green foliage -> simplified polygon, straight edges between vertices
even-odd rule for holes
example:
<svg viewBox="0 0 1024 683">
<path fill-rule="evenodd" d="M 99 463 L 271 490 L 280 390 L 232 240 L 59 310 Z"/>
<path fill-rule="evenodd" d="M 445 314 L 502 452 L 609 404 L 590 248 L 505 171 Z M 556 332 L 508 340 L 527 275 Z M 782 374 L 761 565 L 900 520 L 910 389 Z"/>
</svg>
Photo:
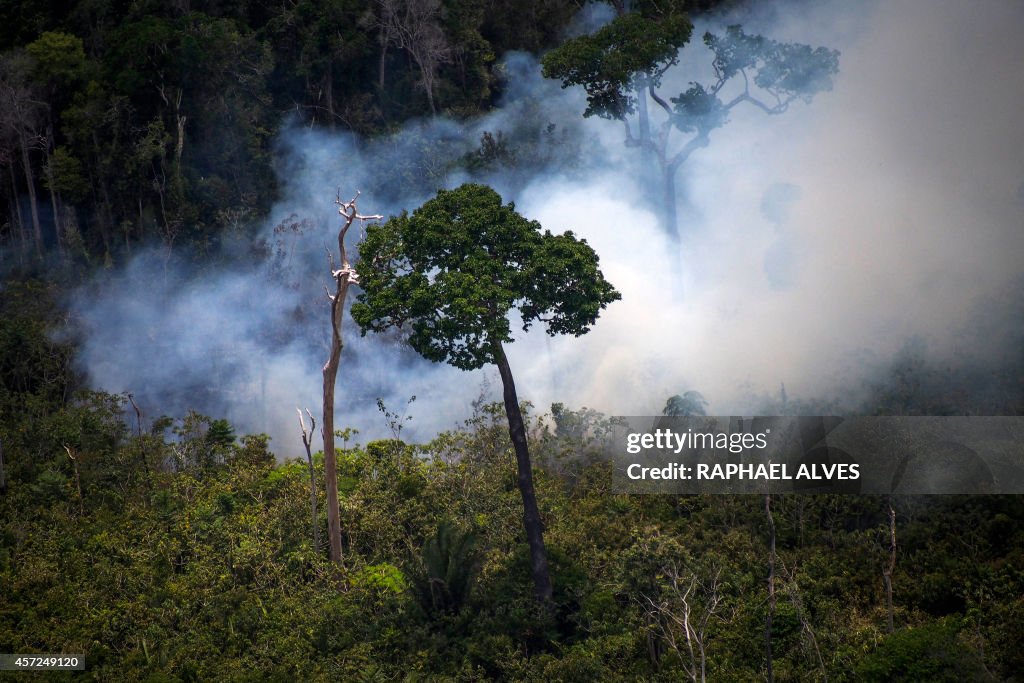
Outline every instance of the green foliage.
<svg viewBox="0 0 1024 683">
<path fill-rule="evenodd" d="M 958 641 L 959 625 L 956 620 L 947 618 L 934 623 L 896 632 L 888 636 L 873 652 L 858 663 L 857 676 L 861 681 L 934 681 L 938 682 L 983 681 L 993 680 L 991 674 L 986 671 L 979 655 L 968 647 Z"/>
<path fill-rule="evenodd" d="M 226 419 L 217 419 L 210 422 L 209 427 L 205 436 L 207 442 L 211 447 L 225 449 L 233 445 L 236 439 L 233 428 Z"/>
<path fill-rule="evenodd" d="M 363 291 L 351 313 L 363 331 L 410 326 L 409 345 L 430 360 L 447 362 L 462 369 L 474 369 L 495 361 L 495 345 L 511 342 L 509 311 L 519 309 L 525 330 L 538 321 L 544 321 L 549 334 L 584 334 L 603 308 L 620 297 L 597 269 L 597 257 L 588 244 L 569 233 L 555 236 L 518 214 L 512 204 L 503 205 L 498 194 L 484 185 L 464 185 L 452 191 L 443 190 L 416 211 L 393 218 L 383 225 L 370 227 L 360 249 L 360 274 Z"/>
<path fill-rule="evenodd" d="M 719 604 L 705 634 L 711 680 L 762 679 L 766 602 L 763 512 L 757 499 L 617 495 L 611 489 L 611 467 L 597 456 L 612 423 L 594 411 L 553 404 L 550 417 L 533 420 L 536 486 L 556 591 L 550 612 L 526 597 L 529 574 L 510 438 L 502 404 L 479 401 L 462 427 L 420 446 L 393 439 L 346 447 L 338 460 L 347 564 L 338 574 L 310 540 L 308 472 L 304 461 L 276 462 L 265 435 L 236 435 L 229 421 L 197 414 L 156 419 L 147 433 L 136 434 L 123 396 L 82 390 L 72 362 L 76 327 L 59 304 L 62 284 L 7 281 L 0 296 L 0 428 L 7 488 L 0 498 L 0 651 L 83 652 L 96 680 L 678 680 L 685 677 L 678 621 L 684 607 L 674 586 L 717 579 Z M 286 110 L 304 124 L 380 134 L 428 111 L 415 67 L 401 47 L 383 53 L 374 17 L 380 6 L 360 0 L 304 0 L 280 4 L 208 3 L 194 10 L 145 2 L 126 5 L 11 3 L 0 31 L 1 77 L 29 105 L 18 125 L 31 139 L 32 182 L 80 224 L 82 252 L 117 259 L 147 239 L 204 246 L 258 218 L 275 198 L 269 150 Z M 886 634 L 881 566 L 886 556 L 883 509 L 875 498 L 852 496 L 785 496 L 774 501 L 778 539 L 774 640 L 778 680 L 1013 680 L 1024 668 L 1019 634 L 1024 631 L 1024 505 L 1015 497 L 898 498 L 899 551 L 894 580 L 897 632 Z M 592 249 L 571 235 L 552 236 L 481 186 L 466 186 L 380 228 L 367 243 L 359 269 L 377 296 L 364 302 L 368 313 L 388 310 L 374 325 L 418 323 L 427 354 L 470 368 L 490 361 L 488 343 L 512 338 L 506 314 L 516 307 L 527 325 L 545 322 L 550 333 L 584 333 L 616 294 L 602 278 Z M 634 111 L 637 86 L 655 85 L 691 35 L 682 3 L 640 2 L 599 32 L 554 51 L 544 68 L 588 89 L 590 116 L 623 117 Z M 437 106 L 458 117 L 480 113 L 502 94 L 496 59 L 504 50 L 555 46 L 576 3 L 445 0 L 439 21 L 455 57 L 438 70 Z M 432 140 L 414 128 L 394 138 L 403 159 L 380 174 L 375 192 L 433 191 L 460 164 L 474 173 L 548 167 L 574 157 L 579 137 L 529 111 L 479 141 Z M 985 414 L 1019 413 L 1019 372 L 975 363 L 955 371 L 935 363 L 922 343 L 910 343 L 885 369 L 886 382 L 871 387 L 866 412 L 913 414 L 954 413 L 966 402 Z M 747 72 L 752 87 L 779 97 L 773 113 L 831 87 L 838 56 L 828 49 L 779 43 L 732 28 L 704 39 L 721 83 Z M 726 123 L 729 105 L 718 82 L 695 83 L 672 99 L 671 126 L 698 137 Z M 689 391 L 667 403 L 665 413 L 704 413 L 705 401 Z M 5 267 L 18 247 L 10 221 L 0 231 Z M 0 139 L 0 155 L 20 163 L 15 134 Z M 693 616 L 707 611 L 712 592 L 689 596 Z M 0 214 L 17 219 L 9 189 L 2 190 Z M 783 396 L 780 413 L 823 404 L 789 401 Z M 64 267 L 49 271 L 64 282 L 80 271 Z M 406 417 L 385 415 L 397 433 Z M 14 194 L 27 190 L 19 167 Z M 668 610 L 653 616 L 647 597 Z"/>
<path fill-rule="evenodd" d="M 51 503 L 65 498 L 67 489 L 69 482 L 68 477 L 57 471 L 51 470 L 45 470 L 40 474 L 32 488 L 34 494 L 44 503 Z"/>
<path fill-rule="evenodd" d="M 408 586 L 405 576 L 399 568 L 386 562 L 378 565 L 371 565 L 364 568 L 353 579 L 353 586 L 367 586 L 395 594 L 399 594 L 406 590 Z"/>
<path fill-rule="evenodd" d="M 728 110 L 722 101 L 713 92 L 709 92 L 705 87 L 699 84 L 693 84 L 689 89 L 678 96 L 669 99 L 674 105 L 674 115 L 672 119 L 675 126 L 684 133 L 699 133 L 704 135 L 726 123 L 728 118 Z"/>
<path fill-rule="evenodd" d="M 663 74 L 678 63 L 678 52 L 690 39 L 692 25 L 680 5 L 657 3 L 650 7 L 645 4 L 637 11 L 622 13 L 595 33 L 571 39 L 543 58 L 544 77 L 561 80 L 563 87 L 583 86 L 588 95 L 588 107 L 583 115 L 623 120 L 637 111 L 637 89 L 659 88 Z M 706 32 L 703 43 L 712 51 L 716 82 L 708 85 L 693 83 L 690 89 L 671 99 L 675 107 L 671 121 L 680 131 L 706 133 L 725 124 L 730 107 L 745 99 L 740 98 L 727 105 L 716 96 L 726 82 L 749 71 L 756 86 L 774 98 L 774 103 L 765 107 L 779 114 L 794 99 L 801 98 L 809 102 L 815 94 L 832 89 L 832 76 L 838 72 L 838 52 L 821 47 L 781 43 L 759 36 L 746 35 L 738 25 L 732 25 L 721 37 Z M 749 99 L 750 89 L 747 83 L 744 93 Z"/>
<path fill-rule="evenodd" d="M 585 407 L 579 410 L 571 410 L 561 403 L 557 402 L 551 405 L 551 415 L 555 427 L 554 434 L 557 438 L 573 440 L 578 447 L 583 445 L 590 439 L 600 439 L 608 435 L 613 426 L 611 422 L 605 419 L 603 415 L 597 411 Z"/>
<path fill-rule="evenodd" d="M 664 73 L 678 62 L 678 50 L 690 40 L 692 25 L 679 2 L 644 3 L 641 11 L 621 14 L 593 34 L 573 38 L 546 55 L 543 60 L 543 76 L 561 80 L 564 87 L 582 85 L 587 93 L 588 107 L 583 115 L 614 119 L 621 119 L 636 112 L 636 87 L 658 86 Z"/>
<path fill-rule="evenodd" d="M 477 562 L 474 554 L 476 539 L 474 534 L 459 530 L 449 522 L 442 522 L 434 535 L 425 542 L 418 561 L 413 563 L 410 572 L 411 587 L 418 603 L 425 612 L 432 615 L 458 612 L 466 603 L 469 598 L 477 568 Z"/>
<path fill-rule="evenodd" d="M 785 102 L 800 97 L 809 102 L 816 93 L 832 90 L 832 78 L 838 71 L 838 52 L 822 47 L 814 48 L 800 44 L 785 44 L 759 36 L 747 35 L 738 24 L 727 27 L 724 36 L 716 36 L 710 33 L 705 33 L 704 42 L 715 54 L 713 65 L 720 79 L 724 81 L 748 70 L 755 71 L 754 84 Z"/>
<path fill-rule="evenodd" d="M 461 162 L 467 171 L 480 174 L 499 171 L 507 175 L 525 174 L 542 169 L 574 169 L 578 164 L 580 143 L 577 132 L 569 127 L 533 120 L 529 114 L 515 117 L 515 124 L 508 130 L 486 131 L 482 133 L 478 147 L 462 156 Z"/>
<path fill-rule="evenodd" d="M 556 44 L 579 5 L 568 0 L 485 3 L 478 0 L 445 0 L 435 5 L 402 1 L 388 5 L 418 35 L 427 24 L 440 52 L 433 73 L 433 108 L 424 93 L 423 73 L 410 44 L 411 35 L 398 36 L 386 20 L 384 3 L 367 0 L 301 0 L 280 5 L 233 2 L 174 7 L 148 2 L 125 5 L 68 3 L 52 7 L 37 3 L 6 3 L 0 40 L 5 78 L 19 95 L 19 126 L 33 141 L 29 184 L 38 194 L 51 189 L 59 214 L 75 217 L 63 251 L 84 263 L 111 262 L 129 254 L 137 244 L 160 240 L 167 246 L 187 247 L 200 256 L 216 255 L 224 234 L 257 225 L 276 197 L 276 178 L 270 167 L 274 141 L 284 124 L 353 131 L 365 137 L 392 134 L 409 121 L 439 112 L 458 119 L 478 116 L 501 99 L 500 56 L 510 50 L 543 50 Z M 0 228 L 0 238 L 13 258 L 3 264 L 32 269 L 25 256 L 56 246 L 49 234 L 41 245 L 12 207 L 22 191 L 20 169 L 14 185 L 0 192 L 0 213 L 11 220 Z M 426 144 L 422 157 L 401 164 L 380 185 L 426 183 L 432 192 L 439 173 L 455 165 L 466 150 Z M 17 134 L 0 139 L 1 158 L 19 158 Z"/>
<path fill-rule="evenodd" d="M 692 82 L 688 89 L 676 95 L 660 96 L 657 91 L 666 72 L 678 62 L 681 48 L 688 42 L 693 28 L 684 11 L 686 2 L 651 3 L 643 2 L 631 7 L 616 2 L 617 17 L 594 33 L 570 39 L 543 58 L 543 76 L 560 80 L 563 87 L 582 86 L 587 94 L 588 106 L 583 115 L 621 120 L 626 126 L 626 146 L 642 149 L 661 175 L 662 227 L 675 239 L 679 238 L 675 185 L 677 172 L 690 155 L 709 144 L 711 132 L 727 123 L 731 109 L 746 103 L 770 114 L 782 114 L 798 97 L 809 102 L 815 94 L 832 88 L 832 76 L 838 72 L 838 52 L 826 48 L 777 42 L 760 36 L 749 36 L 737 25 L 729 26 L 723 36 L 705 33 L 704 42 L 714 55 L 712 66 L 715 78 L 706 84 Z M 672 128 L 690 136 L 680 145 L 672 141 Z M 730 83 L 731 100 L 723 101 L 720 96 Z M 660 123 L 651 120 L 649 107 L 663 117 Z M 629 120 L 636 113 L 635 129 Z"/>
<path fill-rule="evenodd" d="M 703 396 L 697 391 L 687 391 L 682 395 L 674 395 L 668 399 L 662 413 L 663 415 L 684 417 L 705 416 L 707 403 Z"/>
<path fill-rule="evenodd" d="M 87 62 L 82 39 L 74 35 L 60 32 L 52 32 L 46 31 L 36 40 L 26 46 L 26 51 L 32 58 L 38 75 L 56 87 L 67 88 L 83 77 L 87 68 Z"/>
<path fill-rule="evenodd" d="M 684 593 L 693 620 L 713 609 L 704 634 L 710 680 L 755 680 L 763 675 L 766 556 L 760 497 L 616 496 L 607 463 L 584 460 L 570 478 L 542 467 L 536 477 L 556 591 L 551 612 L 528 598 L 529 562 L 516 512 L 520 509 L 502 406 L 482 404 L 462 428 L 423 446 L 402 445 L 396 462 L 393 441 L 346 451 L 339 465 L 352 485 L 342 501 L 347 551 L 340 582 L 322 550 L 310 548 L 307 465 L 298 459 L 276 465 L 237 456 L 228 467 L 153 469 L 148 486 L 125 475 L 135 464 L 136 437 L 103 443 L 119 401 L 97 396 L 78 405 L 79 416 L 61 429 L 80 451 L 85 512 L 80 516 L 67 454 L 38 469 L 29 480 L 15 479 L 0 503 L 0 577 L 6 592 L 0 611 L 0 641 L 12 649 L 69 647 L 86 654 L 93 673 L 105 680 L 122 680 L 124 671 L 186 679 L 352 679 L 361 676 L 525 680 L 678 680 L 688 659 L 681 619 Z M 885 558 L 884 507 L 876 498 L 856 496 L 797 496 L 774 500 L 778 553 L 774 634 L 776 675 L 794 680 L 1008 680 L 1019 670 L 1019 629 L 1024 622 L 1021 535 L 1024 507 L 1014 496 L 897 499 L 901 547 L 894 581 L 898 631 L 887 636 L 880 569 Z M 599 433 L 607 417 L 559 406 L 549 434 L 537 430 L 537 452 L 553 437 L 567 450 Z M 160 448 L 180 448 L 180 433 L 168 443 L 145 434 L 151 464 L 159 462 Z M 262 453 L 266 439 L 242 437 L 240 447 Z M 402 472 L 419 482 L 412 496 L 400 491 Z M 22 461 L 22 444 L 5 441 L 5 455 Z M 176 423 L 177 430 L 207 425 L 193 417 Z M 102 461 L 113 480 L 98 479 Z M 119 500 L 99 490 L 120 489 Z"/>
<path fill-rule="evenodd" d="M 233 447 L 229 458 L 232 463 L 243 463 L 250 466 L 263 467 L 272 467 L 275 461 L 274 455 L 269 446 L 270 437 L 266 434 L 246 435 L 241 438 L 241 445 L 234 446 L 234 434 L 230 433 L 221 439 L 231 438 L 226 445 Z M 227 421 L 214 421 L 218 423 Z M 221 448 L 226 447 L 221 444 Z"/>
<path fill-rule="evenodd" d="M 55 341 L 54 337 L 61 322 L 59 308 L 56 303 L 57 288 L 53 285 L 35 281 L 17 282 L 2 283 L 0 302 L 0 425 L 14 426 L 23 417 L 42 417 L 43 413 L 55 410 L 65 404 L 78 384 L 78 379 L 72 369 L 72 348 L 70 344 Z M 40 413 L 33 411 L 38 406 Z"/>
<path fill-rule="evenodd" d="M 483 17 L 481 32 L 491 44 L 498 55 L 509 50 L 522 50 L 537 54 L 556 46 L 563 37 L 562 32 L 579 9 L 580 5 L 572 0 L 493 0 L 487 3 L 487 10 Z"/>
<path fill-rule="evenodd" d="M 57 147 L 54 152 L 49 162 L 45 168 L 47 177 L 46 184 L 48 188 L 53 190 L 72 203 L 76 203 L 88 197 L 89 187 L 82 162 L 66 147 Z"/>
</svg>

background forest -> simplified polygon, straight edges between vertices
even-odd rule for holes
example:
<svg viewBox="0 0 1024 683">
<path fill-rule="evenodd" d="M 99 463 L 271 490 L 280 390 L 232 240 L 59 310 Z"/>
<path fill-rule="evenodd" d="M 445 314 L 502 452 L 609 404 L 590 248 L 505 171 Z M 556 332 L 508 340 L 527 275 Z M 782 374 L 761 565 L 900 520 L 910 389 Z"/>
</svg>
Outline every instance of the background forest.
<svg viewBox="0 0 1024 683">
<path fill-rule="evenodd" d="M 550 608 L 534 601 L 512 442 L 488 376 L 477 390 L 421 365 L 396 334 L 347 339 L 340 370 L 337 445 L 343 552 L 342 569 L 328 562 L 323 457 L 316 434 L 307 464 L 293 403 L 316 406 L 329 318 L 321 287 L 329 276 L 322 243 L 336 233 L 332 200 L 360 189 L 369 214 L 412 210 L 442 187 L 474 179 L 532 207 L 529 190 L 541 184 L 610 213 L 624 211 L 609 198 L 625 186 L 607 180 L 583 194 L 596 162 L 651 185 L 625 203 L 657 206 L 667 177 L 678 191 L 680 222 L 665 230 L 659 210 L 617 213 L 616 230 L 633 223 L 637 257 L 569 219 L 576 205 L 542 210 L 545 229 L 573 228 L 592 241 L 611 282 L 630 300 L 631 258 L 646 275 L 651 310 L 608 308 L 606 346 L 667 313 L 659 296 L 696 299 L 717 247 L 696 225 L 717 225 L 709 207 L 743 203 L 715 192 L 722 168 L 697 156 L 695 168 L 633 165 L 645 138 L 623 146 L 620 120 L 637 113 L 623 99 L 595 97 L 551 58 L 544 80 L 537 59 L 625 14 L 625 5 L 536 0 L 299 0 L 283 2 L 6 2 L 0 11 L 0 653 L 83 653 L 89 665 L 81 680 L 589 680 L 1018 681 L 1024 678 L 1024 500 L 1019 496 L 776 496 L 767 514 L 761 496 L 617 496 L 603 449 L 613 420 L 578 399 L 594 392 L 569 369 L 604 367 L 589 348 L 520 342 L 521 396 L 553 399 L 523 406 L 554 594 Z M 821 384 L 752 384 L 720 397 L 690 369 L 662 389 L 665 355 L 623 360 L 648 395 L 632 409 L 683 415 L 734 409 L 764 414 L 1021 415 L 1024 411 L 1024 328 L 1016 234 L 975 230 L 981 268 L 947 233 L 917 234 L 923 256 L 948 249 L 962 259 L 950 271 L 967 311 L 948 324 L 930 302 L 909 313 L 890 302 L 881 345 L 855 370 Z M 758 144 L 736 148 L 710 132 L 726 124 L 747 131 L 745 115 L 722 110 L 713 91 L 665 70 L 674 130 L 750 165 L 761 164 Z M 792 292 L 799 234 L 784 232 L 804 190 L 786 181 L 750 189 L 759 219 L 782 235 L 759 244 L 768 290 Z M 946 196 L 952 186 L 989 215 L 1019 221 L 1024 174 L 1012 140 L 962 148 L 964 161 L 981 152 L 1014 170 L 978 191 L 955 175 L 929 191 Z M 773 4 L 771 10 L 729 0 L 632 4 L 666 27 L 685 13 L 700 26 L 797 21 L 812 3 Z M 761 353 L 798 364 L 830 335 L 792 349 L 760 330 L 735 344 L 717 326 L 651 331 L 661 348 L 682 349 L 699 366 L 698 335 L 727 357 Z M 985 80 L 1000 84 L 1005 98 L 951 97 L 960 106 L 1004 113 L 1023 95 L 999 69 L 1015 74 L 1021 51 L 1010 49 Z M 877 330 L 833 321 L 819 324 L 860 351 Z M 929 301 L 958 299 L 922 265 Z M 879 206 L 902 216 L 909 202 L 876 187 Z M 793 102 L 793 127 L 813 129 L 800 114 L 828 103 Z M 908 107 L 945 105 L 908 85 Z M 902 325 L 925 320 L 946 333 L 937 338 Z M 678 268 L 663 243 L 682 250 L 684 276 L 662 277 Z M 940 167 L 939 153 L 915 149 L 915 163 Z M 847 146 L 808 171 L 825 176 Z M 953 70 L 954 95 L 976 95 Z M 844 53 L 831 73 L 839 90 L 845 74 Z M 730 299 L 715 310 L 728 320 L 740 306 Z M 928 216 L 940 224 L 950 214 L 937 203 Z M 1003 25 L 1024 28 L 1017 11 Z M 303 385 L 298 399 L 279 385 Z M 840 271 L 833 300 L 844 298 Z M 702 44 L 700 27 L 685 50 Z M 728 212 L 721 222 L 747 225 Z"/>
</svg>

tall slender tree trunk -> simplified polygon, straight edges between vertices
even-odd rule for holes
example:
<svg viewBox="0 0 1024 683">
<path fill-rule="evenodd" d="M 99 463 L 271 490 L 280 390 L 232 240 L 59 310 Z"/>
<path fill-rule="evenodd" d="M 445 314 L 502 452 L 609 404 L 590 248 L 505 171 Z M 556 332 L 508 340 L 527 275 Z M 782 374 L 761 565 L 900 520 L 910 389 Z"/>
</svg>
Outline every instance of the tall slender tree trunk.
<svg viewBox="0 0 1024 683">
<path fill-rule="evenodd" d="M 553 594 L 548 565 L 547 554 L 543 539 L 543 527 L 537 503 L 533 482 L 531 465 L 524 423 L 511 370 L 506 356 L 500 343 L 495 343 L 495 359 L 503 384 L 504 403 L 509 426 L 509 430 L 517 461 L 518 471 L 518 484 L 524 504 L 524 524 L 531 557 L 531 571 L 534 583 L 536 599 L 542 603 L 550 602 Z"/>
<path fill-rule="evenodd" d="M 331 561 L 340 566 L 343 560 L 341 537 L 336 455 L 334 437 L 334 391 L 343 343 L 341 335 L 341 325 L 349 282 L 346 276 L 336 276 L 337 289 L 331 301 L 332 333 L 332 342 L 329 358 L 323 369 L 323 421 L 322 432 L 324 447 L 328 518 L 329 556 Z"/>
<path fill-rule="evenodd" d="M 318 523 L 316 487 L 315 478 L 315 469 L 309 445 L 306 446 L 307 458 L 310 474 L 311 519 L 313 548 L 315 552 L 319 553 L 320 549 L 319 528 Z"/>
<path fill-rule="evenodd" d="M 641 141 L 651 140 L 650 122 L 649 118 L 646 87 L 645 83 L 640 83 L 636 89 L 638 124 L 638 134 Z"/>
<path fill-rule="evenodd" d="M 146 485 L 147 490 L 151 491 L 153 487 L 152 482 L 152 477 L 148 460 L 146 456 L 146 448 L 143 442 L 143 417 L 141 409 L 136 402 L 132 393 L 128 393 L 127 397 L 136 415 L 136 443 L 139 450 L 139 462 L 141 466 L 142 476 Z"/>
<path fill-rule="evenodd" d="M 332 338 L 329 358 L 323 369 L 323 421 L 322 432 L 324 447 L 328 516 L 328 531 L 331 561 L 340 566 L 343 560 L 340 524 L 340 514 L 337 483 L 337 468 L 334 436 L 334 390 L 343 342 L 341 331 L 345 303 L 349 286 L 353 282 L 358 283 L 358 279 L 348 260 L 344 241 L 348 230 L 355 221 L 380 220 L 383 216 L 359 214 L 356 206 L 358 193 L 350 202 L 343 202 L 339 195 L 335 201 L 344 222 L 338 233 L 338 249 L 340 257 L 340 267 L 335 269 L 333 254 L 330 257 L 332 276 L 335 282 L 335 294 L 328 293 L 331 304 L 331 320 Z"/>
<path fill-rule="evenodd" d="M 311 515 L 312 519 L 312 538 L 314 550 L 319 554 L 320 546 L 317 507 L 317 501 L 315 477 L 315 468 L 313 458 L 311 452 L 311 446 L 312 434 L 315 430 L 315 420 L 311 414 L 309 416 L 311 421 L 311 425 L 309 431 L 307 431 L 301 410 L 298 411 L 303 444 L 306 452 L 310 478 Z"/>
<path fill-rule="evenodd" d="M 20 203 L 18 200 L 18 191 L 14 166 L 15 161 L 11 160 L 10 175 L 12 195 L 11 196 L 12 225 L 16 226 L 19 245 L 19 260 L 24 266 L 24 257 L 27 250 L 27 240 Z"/>
<path fill-rule="evenodd" d="M 79 516 L 84 516 L 84 500 L 81 486 L 78 459 L 67 445 L 64 445 L 64 448 L 72 462 L 79 505 Z"/>
<path fill-rule="evenodd" d="M 676 188 L 676 172 L 678 167 L 671 164 L 662 164 L 663 197 L 663 219 L 667 233 L 674 244 L 678 244 L 680 240 L 678 222 Z"/>
<path fill-rule="evenodd" d="M 333 98 L 333 58 L 328 63 L 325 81 L 325 95 L 328 119 L 328 126 L 331 131 L 336 130 L 336 116 Z"/>
<path fill-rule="evenodd" d="M 22 157 L 23 170 L 25 174 L 28 193 L 29 195 L 36 254 L 38 258 L 42 259 L 42 234 L 38 212 L 37 199 L 34 183 L 31 170 L 31 164 L 27 142 L 23 131 L 19 131 L 19 140 Z"/>
<path fill-rule="evenodd" d="M 187 121 L 187 117 L 181 114 L 177 106 L 176 109 L 176 132 L 175 155 L 175 177 L 179 182 L 181 179 L 181 162 L 185 141 L 185 125 Z M 178 100 L 180 105 L 180 94 Z"/>
<path fill-rule="evenodd" d="M 435 76 L 429 55 L 419 55 L 418 51 L 410 49 L 413 58 L 421 73 L 421 76 L 429 107 L 432 115 L 436 116 L 437 112 L 434 100 L 433 85 Z"/>
<path fill-rule="evenodd" d="M 378 66 L 378 90 L 381 94 L 382 101 L 385 86 L 386 76 L 386 61 L 389 38 L 386 32 L 382 30 L 380 39 L 381 45 L 381 51 Z"/>
<path fill-rule="evenodd" d="M 886 596 L 887 618 L 887 628 L 889 633 L 894 633 L 894 614 L 892 580 L 896 557 L 896 526 L 895 513 L 891 496 L 888 496 L 889 550 L 888 564 L 883 568 L 883 578 L 885 586 Z"/>
<path fill-rule="evenodd" d="M 53 215 L 55 243 L 59 254 L 63 254 L 63 244 L 59 206 L 60 202 L 55 187 L 54 179 L 52 171 L 52 158 L 50 154 L 50 140 L 52 140 L 52 130 L 47 130 L 47 142 L 44 149 L 46 157 L 46 163 L 44 167 L 47 179 Z"/>
</svg>

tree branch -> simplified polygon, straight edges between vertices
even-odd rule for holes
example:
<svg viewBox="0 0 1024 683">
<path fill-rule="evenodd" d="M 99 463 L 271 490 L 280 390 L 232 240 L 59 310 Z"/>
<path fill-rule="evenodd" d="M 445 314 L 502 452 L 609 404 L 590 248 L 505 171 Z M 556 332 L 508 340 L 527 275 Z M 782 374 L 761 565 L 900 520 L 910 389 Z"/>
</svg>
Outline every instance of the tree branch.
<svg viewBox="0 0 1024 683">
<path fill-rule="evenodd" d="M 656 93 L 653 86 L 649 86 L 648 91 L 651 98 L 664 109 L 669 116 L 671 116 L 672 112 L 671 108 L 667 102 Z"/>
<path fill-rule="evenodd" d="M 783 101 L 776 96 L 779 101 L 775 106 L 769 106 L 755 97 L 751 96 L 748 91 L 736 96 L 736 97 L 724 106 L 728 110 L 743 102 L 747 102 L 761 109 L 767 113 L 773 115 L 784 113 L 788 108 L 789 104 L 793 101 L 793 97 Z"/>
<path fill-rule="evenodd" d="M 687 160 L 690 155 L 698 149 L 708 146 L 709 142 L 708 132 L 701 132 L 693 138 L 678 152 L 674 155 L 672 159 L 667 165 L 668 169 L 673 172 L 678 169 L 681 164 Z"/>
</svg>

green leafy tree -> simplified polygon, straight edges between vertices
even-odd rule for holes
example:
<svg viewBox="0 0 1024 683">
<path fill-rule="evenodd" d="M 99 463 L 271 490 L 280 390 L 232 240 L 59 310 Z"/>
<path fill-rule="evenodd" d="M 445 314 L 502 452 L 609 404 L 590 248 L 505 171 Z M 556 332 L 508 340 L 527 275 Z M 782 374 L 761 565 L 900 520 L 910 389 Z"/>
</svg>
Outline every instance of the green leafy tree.
<svg viewBox="0 0 1024 683">
<path fill-rule="evenodd" d="M 210 422 L 205 438 L 207 442 L 211 447 L 225 450 L 231 447 L 235 442 L 237 438 L 233 428 L 228 420 L 224 419 L 217 419 Z"/>
<path fill-rule="evenodd" d="M 263 33 L 271 42 L 275 55 L 275 78 L 278 91 L 285 94 L 279 101 L 293 103 L 311 123 L 320 123 L 332 129 L 339 125 L 364 133 L 373 130 L 380 116 L 368 92 L 373 64 L 373 42 L 365 27 L 370 10 L 369 3 L 352 0 L 300 0 L 281 5 L 279 13 L 268 21 Z"/>
<path fill-rule="evenodd" d="M 32 153 L 42 131 L 46 104 L 38 99 L 37 85 L 31 78 L 31 59 L 25 52 L 14 52 L 0 55 L 0 100 L 5 104 L 0 110 L 0 147 L 10 169 L 12 184 L 14 180 L 15 158 L 20 162 L 29 199 L 32 225 L 32 240 L 36 257 L 42 260 L 43 248 L 43 238 L 32 159 Z M 17 201 L 15 188 L 11 201 Z"/>
<path fill-rule="evenodd" d="M 977 653 L 958 641 L 959 624 L 955 618 L 948 617 L 941 620 L 915 628 L 901 631 L 887 636 L 875 650 L 858 662 L 856 673 L 858 679 L 866 681 L 934 681 L 938 682 L 995 680 L 993 676 L 989 673 Z"/>
<path fill-rule="evenodd" d="M 414 565 L 410 573 L 413 592 L 418 602 L 427 614 L 455 613 L 459 611 L 468 599 L 477 567 L 474 555 L 476 539 L 472 533 L 461 531 L 448 522 L 438 524 L 436 534 L 425 542 L 419 562 Z"/>
<path fill-rule="evenodd" d="M 663 415 L 684 417 L 705 416 L 707 403 L 706 399 L 698 392 L 690 390 L 681 395 L 674 395 L 668 399 L 662 413 Z"/>
<path fill-rule="evenodd" d="M 692 32 L 686 0 L 651 1 L 639 0 L 627 12 L 625 3 L 612 1 L 618 16 L 596 32 L 572 39 L 543 57 L 544 76 L 561 80 L 564 87 L 583 85 L 589 103 L 583 115 L 623 121 L 626 133 L 626 146 L 640 148 L 654 161 L 661 177 L 664 230 L 674 239 L 678 239 L 676 204 L 676 178 L 678 170 L 694 152 L 708 145 L 711 132 L 727 123 L 731 111 L 742 104 L 752 105 L 771 115 L 783 114 L 797 98 L 809 102 L 815 94 L 832 89 L 832 76 L 838 72 L 838 52 L 822 47 L 782 43 L 759 36 L 746 34 L 738 25 L 729 26 L 723 35 L 704 34 L 703 41 L 713 54 L 714 80 L 707 83 L 691 82 L 689 89 L 671 98 L 659 94 L 664 75 L 679 62 L 680 49 L 689 42 Z M 648 112 L 649 105 L 661 110 L 664 119 L 654 126 Z M 681 142 L 675 142 L 676 133 L 685 136 Z"/>
<path fill-rule="evenodd" d="M 523 418 L 512 374 L 503 345 L 512 342 L 509 313 L 518 310 L 525 331 L 538 321 L 545 323 L 549 334 L 585 334 L 603 309 L 620 296 L 599 270 L 597 255 L 589 245 L 569 232 L 557 236 L 517 213 L 513 204 L 503 204 L 500 196 L 488 186 L 468 184 L 451 191 L 443 190 L 416 211 L 390 219 L 386 224 L 369 228 L 361 249 L 360 275 L 363 292 L 351 312 L 363 332 L 409 326 L 408 344 L 427 359 L 468 370 L 496 364 L 503 382 L 505 409 L 518 466 L 518 484 L 524 505 L 524 524 L 531 555 L 531 567 L 537 600 L 550 601 L 552 591 Z"/>
</svg>

